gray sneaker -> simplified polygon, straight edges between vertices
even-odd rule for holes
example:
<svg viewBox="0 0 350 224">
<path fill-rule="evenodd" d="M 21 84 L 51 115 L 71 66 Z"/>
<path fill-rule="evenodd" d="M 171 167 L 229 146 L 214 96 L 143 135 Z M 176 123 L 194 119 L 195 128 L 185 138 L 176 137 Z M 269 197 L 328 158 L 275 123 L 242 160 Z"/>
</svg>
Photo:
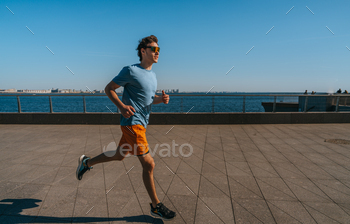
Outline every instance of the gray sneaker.
<svg viewBox="0 0 350 224">
<path fill-rule="evenodd" d="M 92 169 L 92 167 L 88 167 L 86 164 L 87 160 L 90 159 L 90 158 L 84 155 L 82 155 L 78 160 L 78 166 L 76 172 L 76 178 L 79 180 L 81 180 L 83 176 L 86 171 Z"/>
<path fill-rule="evenodd" d="M 150 204 L 151 209 L 150 214 L 153 216 L 157 218 L 160 218 L 165 221 L 174 219 L 176 217 L 176 213 L 170 210 L 165 206 L 161 203 L 158 203 L 154 209 L 151 202 Z"/>
</svg>

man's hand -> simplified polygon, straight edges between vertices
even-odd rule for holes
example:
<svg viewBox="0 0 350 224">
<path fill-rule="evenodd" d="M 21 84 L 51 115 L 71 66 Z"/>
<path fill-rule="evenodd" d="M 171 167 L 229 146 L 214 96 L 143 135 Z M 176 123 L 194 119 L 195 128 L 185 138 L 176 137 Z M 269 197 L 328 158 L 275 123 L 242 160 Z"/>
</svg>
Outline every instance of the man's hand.
<svg viewBox="0 0 350 224">
<path fill-rule="evenodd" d="M 121 114 L 126 118 L 128 119 L 129 118 L 135 114 L 132 112 L 136 112 L 136 111 L 133 107 L 129 105 L 125 105 L 121 110 Z"/>
<path fill-rule="evenodd" d="M 169 102 L 169 98 L 170 100 L 169 95 L 165 94 L 164 90 L 162 90 L 162 101 L 164 104 L 168 104 Z"/>
</svg>

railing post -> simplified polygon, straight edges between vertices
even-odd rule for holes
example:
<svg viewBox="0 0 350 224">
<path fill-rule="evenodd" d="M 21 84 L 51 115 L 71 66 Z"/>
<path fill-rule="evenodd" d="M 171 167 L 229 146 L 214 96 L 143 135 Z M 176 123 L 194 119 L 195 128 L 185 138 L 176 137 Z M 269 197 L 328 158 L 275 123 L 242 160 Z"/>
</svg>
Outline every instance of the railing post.
<svg viewBox="0 0 350 224">
<path fill-rule="evenodd" d="M 273 112 L 276 112 L 276 98 L 278 97 L 274 96 L 273 110 Z"/>
<path fill-rule="evenodd" d="M 52 101 L 51 96 L 49 96 L 50 108 L 50 113 L 53 113 Z"/>
<path fill-rule="evenodd" d="M 83 96 L 83 101 L 84 113 L 86 113 L 86 105 L 85 96 Z"/>
<path fill-rule="evenodd" d="M 245 113 L 245 108 L 246 98 L 247 97 L 243 96 L 243 113 Z"/>
<path fill-rule="evenodd" d="M 305 112 L 307 112 L 308 96 L 305 97 L 304 111 Z"/>
<path fill-rule="evenodd" d="M 215 107 L 214 102 L 214 96 L 212 96 L 212 113 L 214 113 L 214 105 Z"/>
<path fill-rule="evenodd" d="M 339 110 L 339 104 L 340 96 L 337 96 L 336 108 L 336 112 L 340 111 Z"/>
<path fill-rule="evenodd" d="M 181 96 L 181 113 L 183 113 L 183 96 Z"/>
<path fill-rule="evenodd" d="M 21 106 L 19 96 L 17 96 L 18 109 L 18 113 L 21 113 Z"/>
<path fill-rule="evenodd" d="M 117 109 L 117 113 L 121 113 L 119 110 L 118 106 Z M 117 97 L 119 98 L 118 94 Z M 121 98 L 120 101 L 122 100 Z"/>
</svg>

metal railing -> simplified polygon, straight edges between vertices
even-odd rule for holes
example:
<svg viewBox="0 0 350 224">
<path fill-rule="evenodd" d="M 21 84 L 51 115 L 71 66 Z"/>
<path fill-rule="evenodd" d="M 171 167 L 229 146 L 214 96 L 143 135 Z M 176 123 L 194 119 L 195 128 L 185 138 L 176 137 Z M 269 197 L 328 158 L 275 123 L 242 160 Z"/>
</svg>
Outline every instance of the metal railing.
<svg viewBox="0 0 350 224">
<path fill-rule="evenodd" d="M 272 104 L 272 108 L 270 112 L 280 112 L 277 110 L 283 107 L 280 102 L 276 102 L 279 97 L 287 98 L 286 97 L 298 98 L 298 102 L 290 102 L 292 104 L 298 103 L 298 112 L 325 111 L 330 111 L 339 112 L 341 106 L 343 111 L 345 106 L 346 111 L 350 111 L 350 94 L 335 94 L 331 95 L 325 94 L 310 95 L 298 94 L 225 94 L 221 95 L 215 94 L 170 94 L 171 97 L 181 97 L 180 102 L 180 112 L 185 114 L 184 107 L 184 98 L 188 97 L 199 97 L 212 98 L 211 109 L 211 113 L 215 113 L 215 98 L 219 99 L 221 97 L 242 97 L 242 108 L 241 112 L 246 113 L 247 98 L 254 97 L 265 97 L 270 99 L 273 98 L 273 102 L 266 102 Z M 83 113 L 89 113 L 86 109 L 86 97 L 104 96 L 107 97 L 105 94 L 100 95 L 94 94 L 89 95 L 83 94 L 37 94 L 33 95 L 15 94 L 0 94 L 0 97 L 17 97 L 18 113 L 23 113 L 22 111 L 20 97 L 38 97 L 49 96 L 49 102 L 50 113 L 54 113 L 53 108 L 52 97 L 62 96 L 66 97 L 71 96 L 81 96 L 83 101 Z M 122 96 L 119 93 L 118 97 Z M 67 112 L 70 113 L 75 113 L 73 112 Z M 283 102 L 287 104 L 288 102 Z M 266 112 L 265 105 L 264 107 Z"/>
</svg>

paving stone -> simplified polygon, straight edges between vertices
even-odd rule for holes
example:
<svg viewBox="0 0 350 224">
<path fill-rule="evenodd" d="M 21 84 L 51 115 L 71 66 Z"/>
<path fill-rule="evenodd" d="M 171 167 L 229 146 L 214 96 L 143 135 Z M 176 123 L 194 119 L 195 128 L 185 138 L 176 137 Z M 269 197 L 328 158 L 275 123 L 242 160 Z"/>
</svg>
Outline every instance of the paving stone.
<svg viewBox="0 0 350 224">
<path fill-rule="evenodd" d="M 203 160 L 202 160 L 197 157 L 192 155 L 192 156 L 185 158 L 184 157 L 182 161 L 189 165 L 190 166 L 199 173 L 201 172 L 203 164 Z"/>
<path fill-rule="evenodd" d="M 350 219 L 350 216 L 343 210 L 337 205 L 332 203 L 328 203 L 310 202 L 302 202 L 307 206 L 305 206 L 308 211 L 313 215 L 311 216 L 317 217 L 317 220 L 320 220 L 320 217 L 326 217 L 329 219 L 327 220 L 332 220 L 336 221 L 340 223 L 348 223 Z"/>
<path fill-rule="evenodd" d="M 234 211 L 235 223 L 240 224 L 250 223 L 254 223 L 258 224 L 263 223 L 261 220 L 248 210 L 233 200 L 232 203 L 233 203 Z M 274 223 L 273 221 L 272 223 Z"/>
<path fill-rule="evenodd" d="M 306 176 L 299 170 L 297 166 L 288 162 L 273 162 L 271 164 L 277 172 L 282 178 L 286 178 L 290 179 L 294 178 L 299 179 L 306 178 Z"/>
<path fill-rule="evenodd" d="M 253 176 L 253 174 L 251 171 L 249 166 L 247 162 L 229 162 L 227 163 L 226 164 L 227 172 L 228 176 L 234 177 L 237 176 Z"/>
<path fill-rule="evenodd" d="M 259 150 L 255 144 L 253 143 L 247 143 L 247 141 L 244 142 L 244 140 L 242 139 L 238 142 L 242 142 L 243 141 L 243 143 L 239 143 L 240 147 L 240 148 L 242 151 L 243 152 L 258 152 Z"/>
<path fill-rule="evenodd" d="M 265 200 L 245 199 L 235 199 L 231 201 L 233 202 L 235 219 L 236 223 L 275 223 L 274 219 L 269 209 Z"/>
<path fill-rule="evenodd" d="M 108 196 L 113 195 L 120 195 L 129 196 L 134 194 L 134 190 L 130 181 L 129 177 L 126 174 L 120 175 L 118 179 L 114 180 L 114 182 L 110 184 L 113 186 L 107 189 L 104 189 L 104 187 L 98 189 L 103 189 L 107 195 L 107 191 L 108 192 Z"/>
<path fill-rule="evenodd" d="M 204 147 L 200 147 L 191 143 L 190 143 L 192 146 L 193 151 L 192 152 L 191 156 L 188 157 L 190 157 L 194 156 L 201 160 L 203 159 L 204 151 Z M 187 148 L 184 148 L 183 151 L 185 155 L 190 155 L 190 152 L 191 150 Z"/>
<path fill-rule="evenodd" d="M 104 189 L 105 185 L 104 182 L 104 178 L 103 174 L 102 165 L 101 164 L 97 164 L 92 169 L 88 171 L 83 175 L 83 179 L 79 181 L 79 185 L 78 186 L 82 188 L 91 188 Z"/>
<path fill-rule="evenodd" d="M 5 182 L 0 182 L 0 196 L 2 196 L 6 197 L 11 192 L 24 185 L 24 183 L 11 182 L 7 182 L 3 181 Z"/>
<path fill-rule="evenodd" d="M 212 212 L 209 207 L 200 200 L 198 200 L 196 210 L 195 223 L 200 224 L 205 223 L 212 224 L 225 223 L 223 220 L 218 217 L 219 216 Z M 234 222 L 233 218 L 230 223 L 234 223 Z"/>
<path fill-rule="evenodd" d="M 213 184 L 219 189 L 223 192 L 228 196 L 230 196 L 230 194 L 228 182 L 228 177 L 225 175 L 220 173 L 218 174 L 213 175 L 209 174 L 204 174 L 203 173 L 202 178 L 204 177 L 205 178 Z"/>
<path fill-rule="evenodd" d="M 67 153 L 70 154 L 76 154 L 80 155 L 85 154 L 85 141 L 83 142 L 81 142 L 73 144 L 70 145 Z M 91 155 L 86 155 L 89 156 Z"/>
<path fill-rule="evenodd" d="M 275 170 L 269 163 L 263 162 L 251 162 L 253 163 L 249 163 L 254 176 L 259 177 L 265 178 L 266 177 L 276 178 L 280 176 L 278 174 Z"/>
<path fill-rule="evenodd" d="M 213 163 L 204 161 L 203 163 L 202 170 L 202 174 L 215 175 L 223 174 L 224 175 L 226 174 L 226 170 L 225 163 L 220 161 L 221 164 L 219 165 L 220 167 L 219 169 L 217 168 L 218 166 L 214 166 Z"/>
<path fill-rule="evenodd" d="M 8 169 L 4 169 L 1 173 L 1 177 L 0 182 L 6 181 L 21 182 L 26 182 L 30 180 L 31 180 L 30 175 L 32 175 L 34 171 L 38 168 L 38 165 L 37 165 L 18 164 L 14 165 L 11 165 Z"/>
<path fill-rule="evenodd" d="M 266 144 L 258 144 L 257 146 L 261 152 L 275 152 L 275 153 L 279 152 L 275 147 L 270 144 L 264 143 Z"/>
<path fill-rule="evenodd" d="M 198 174 L 177 174 L 177 175 L 185 184 L 195 195 L 198 195 L 200 180 L 200 175 Z"/>
<path fill-rule="evenodd" d="M 234 223 L 234 220 L 232 207 L 232 203 L 229 197 L 200 197 L 203 201 L 208 207 L 211 211 L 215 213 L 224 223 Z"/>
<path fill-rule="evenodd" d="M 123 163 L 119 161 L 114 161 L 107 163 L 103 164 L 103 168 L 105 183 L 105 187 L 106 189 L 110 189 L 114 184 L 119 177 L 123 175 L 126 175 L 126 171 Z"/>
<path fill-rule="evenodd" d="M 349 203 L 350 201 L 350 189 L 341 184 L 339 181 L 320 180 L 316 180 L 315 182 L 314 180 L 315 185 L 316 185 L 329 197 L 334 201 L 337 203 Z"/>
<path fill-rule="evenodd" d="M 194 223 L 196 207 L 197 197 L 191 193 L 190 194 L 192 195 L 169 195 L 168 198 L 177 209 L 178 213 L 180 213 L 176 215 L 182 215 L 180 216 L 184 219 L 185 223 Z"/>
<path fill-rule="evenodd" d="M 291 215 L 287 213 L 279 208 L 275 206 L 269 202 L 267 202 L 271 211 L 272 214 L 276 222 L 276 223 L 280 224 L 278 223 L 284 224 L 282 223 L 295 224 L 293 223 L 298 224 L 296 223 L 300 224 L 300 221 L 299 221 Z"/>
<path fill-rule="evenodd" d="M 139 188 L 139 187 L 144 185 L 142 175 L 142 170 L 140 169 L 138 170 L 134 168 L 135 169 L 133 169 L 127 174 L 129 177 L 134 191 Z"/>
<path fill-rule="evenodd" d="M 326 139 L 350 139 L 350 124 L 278 124 L 274 125 L 177 125 L 167 134 L 173 125 L 148 126 L 147 137 L 151 148 L 163 143 L 171 144 L 173 140 L 178 144 L 190 143 L 193 147 L 193 154 L 188 157 L 161 157 L 156 151 L 154 158 L 156 165 L 154 172 L 155 185 L 158 197 L 166 206 L 178 213 L 177 217 L 168 223 L 347 223 L 350 217 L 350 145 L 338 145 L 323 141 Z M 82 154 L 93 156 L 101 154 L 105 145 L 113 141 L 118 142 L 122 134 L 119 126 L 115 125 L 0 125 L 0 223 L 69 223 L 73 222 L 86 223 L 164 223 L 160 220 L 149 215 L 149 205 L 150 199 L 142 179 L 142 167 L 137 157 L 132 156 L 120 161 L 98 164 L 84 175 L 83 180 L 77 181 L 75 175 L 78 159 Z M 189 153 L 190 149 L 183 148 L 185 153 Z"/>
<path fill-rule="evenodd" d="M 317 223 L 304 207 L 300 202 L 288 201 L 277 201 L 269 200 L 268 203 L 270 207 L 275 207 L 279 209 L 281 211 L 285 213 L 302 223 Z"/>
<path fill-rule="evenodd" d="M 187 162 L 181 162 L 176 173 L 181 174 L 198 174 L 198 171 L 197 171 L 186 163 Z"/>
<path fill-rule="evenodd" d="M 77 196 L 73 216 L 73 222 L 88 222 L 93 219 L 96 223 L 99 217 L 101 221 L 105 219 L 108 220 L 108 215 L 105 191 L 103 189 L 85 188 L 78 188 Z"/>
<path fill-rule="evenodd" d="M 111 218 L 111 222 L 114 218 L 120 217 L 119 215 L 123 209 L 133 196 L 132 194 L 127 195 L 117 192 L 118 193 L 110 194 L 108 192 L 107 197 L 107 201 L 109 218 Z M 143 213 L 139 213 L 140 215 Z M 114 221 L 118 221 L 118 218 L 117 220 Z"/>
<path fill-rule="evenodd" d="M 350 215 L 350 203 L 342 203 L 338 204 L 339 207 L 349 215 Z"/>
<path fill-rule="evenodd" d="M 75 200 L 77 193 L 77 189 L 76 187 L 64 186 L 55 186 L 51 187 L 41 207 L 39 214 L 39 216 L 45 217 L 64 218 L 62 217 L 70 218 L 73 216 L 72 212 L 74 209 L 75 204 Z"/>
<path fill-rule="evenodd" d="M 294 195 L 289 189 L 282 179 L 278 178 L 257 178 L 257 181 L 260 188 L 266 200 L 275 200 L 292 201 L 296 201 L 297 199 Z"/>
<path fill-rule="evenodd" d="M 146 220 L 145 216 L 143 215 L 142 210 L 136 196 L 134 196 L 130 198 L 128 202 L 123 208 L 118 215 L 121 219 L 119 220 L 111 221 L 111 223 L 129 223 L 132 219 L 132 222 L 138 223 L 139 222 L 145 222 Z M 140 215 L 135 215 L 135 214 L 139 214 Z"/>
<path fill-rule="evenodd" d="M 334 177 L 334 178 L 339 179 L 349 179 L 350 175 L 350 171 L 347 169 L 343 167 L 339 166 L 322 166 L 322 169 L 326 172 Z"/>
<path fill-rule="evenodd" d="M 240 145 L 237 143 L 223 143 L 223 147 L 224 151 L 229 151 L 227 152 L 234 151 L 241 151 Z"/>
<path fill-rule="evenodd" d="M 246 160 L 243 154 L 240 150 L 229 151 L 225 150 L 224 153 L 226 163 L 227 162 L 246 162 Z"/>
<path fill-rule="evenodd" d="M 319 153 L 303 153 L 303 155 L 309 159 L 314 163 L 320 165 L 337 165 L 334 162 L 325 156 Z"/>
<path fill-rule="evenodd" d="M 234 200 L 239 199 L 263 199 L 263 197 L 254 177 L 244 176 L 237 176 L 233 178 L 229 177 L 229 181 L 231 196 Z"/>
<path fill-rule="evenodd" d="M 202 177 L 200 182 L 199 197 L 203 198 L 204 197 L 228 197 L 223 191 L 208 180 L 207 179 Z"/>
<path fill-rule="evenodd" d="M 12 195 L 16 198 L 7 198 L 0 201 L 4 202 L 8 202 L 12 203 L 11 205 L 6 207 L 6 208 L 3 212 L 4 215 L 25 215 L 36 216 L 38 213 L 42 205 L 42 202 L 45 198 L 51 186 L 45 185 L 26 184 L 14 190 Z"/>
<path fill-rule="evenodd" d="M 181 159 L 178 157 L 164 157 L 166 158 L 162 158 L 162 160 L 166 166 L 168 166 L 173 172 L 177 172 L 176 171 L 178 168 L 181 162 Z"/>
<path fill-rule="evenodd" d="M 278 152 L 264 152 L 263 154 L 267 161 L 271 163 L 275 162 L 279 163 L 284 162 L 282 163 L 287 163 L 289 162 L 282 153 Z"/>
<path fill-rule="evenodd" d="M 320 167 L 313 164 L 309 164 L 309 166 L 305 165 L 299 165 L 298 168 L 301 172 L 309 178 L 312 179 L 316 180 L 317 179 L 326 179 L 333 180 L 334 178 L 334 177 L 322 169 L 322 166 Z"/>
<path fill-rule="evenodd" d="M 257 152 L 244 151 L 243 153 L 246 160 L 247 161 L 250 163 L 266 163 L 268 162 L 264 155 L 262 153 L 255 151 Z"/>
<path fill-rule="evenodd" d="M 58 166 L 39 166 L 38 169 L 36 169 L 32 176 L 32 180 L 30 180 L 30 183 L 43 184 L 52 184 L 58 172 L 59 168 Z"/>
<path fill-rule="evenodd" d="M 173 204 L 169 197 L 165 196 L 164 200 L 162 201 L 164 205 L 177 214 L 175 218 L 172 220 L 166 222 L 177 224 L 182 224 L 186 223 L 184 218 L 185 216 L 187 219 L 187 214 L 182 212 L 181 214 L 178 209 L 178 208 L 180 209 L 178 205 L 177 204 L 176 208 L 174 203 L 178 203 L 176 199 Z M 163 220 L 162 220 L 158 218 L 154 218 L 154 223 L 158 224 L 164 223 Z M 184 217 L 182 215 L 184 214 Z M 175 197 L 174 195 L 173 197 Z M 181 206 L 183 206 L 182 204 Z"/>
<path fill-rule="evenodd" d="M 126 172 L 130 170 L 132 168 L 138 165 L 140 165 L 140 161 L 134 156 L 130 156 L 126 155 L 129 157 L 127 157 L 122 161 L 124 164 Z"/>
<path fill-rule="evenodd" d="M 214 141 L 209 139 L 209 142 L 208 139 L 207 137 L 205 145 L 204 150 L 209 151 L 219 151 L 223 150 L 222 147 L 221 142 L 218 140 Z"/>
<path fill-rule="evenodd" d="M 328 195 L 327 195 L 315 184 L 308 179 L 304 178 L 305 179 L 284 179 L 286 183 L 291 190 L 297 197 L 300 201 L 323 202 L 331 202 L 331 200 Z"/>
<path fill-rule="evenodd" d="M 193 194 L 186 186 L 186 185 L 179 177 L 175 176 L 174 177 L 169 188 L 168 195 L 177 195 L 192 196 Z"/>
</svg>

